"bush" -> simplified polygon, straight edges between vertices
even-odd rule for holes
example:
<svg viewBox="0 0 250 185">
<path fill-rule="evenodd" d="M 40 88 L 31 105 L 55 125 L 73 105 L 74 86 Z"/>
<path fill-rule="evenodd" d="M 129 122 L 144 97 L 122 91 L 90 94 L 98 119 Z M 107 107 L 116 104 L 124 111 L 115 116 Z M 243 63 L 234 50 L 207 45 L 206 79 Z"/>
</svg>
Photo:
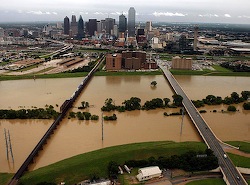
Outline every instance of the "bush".
<svg viewBox="0 0 250 185">
<path fill-rule="evenodd" d="M 116 114 L 111 115 L 113 116 L 104 116 L 104 120 L 107 121 L 112 121 L 117 120 L 117 118 Z"/>
<path fill-rule="evenodd" d="M 246 102 L 248 103 L 244 103 L 243 106 L 244 110 L 250 110 L 250 102 Z"/>
<path fill-rule="evenodd" d="M 198 112 L 202 113 L 206 113 L 208 111 L 204 110 L 201 110 Z"/>
<path fill-rule="evenodd" d="M 234 112 L 236 111 L 236 107 L 231 105 L 229 107 L 228 105 L 227 111 Z"/>
</svg>

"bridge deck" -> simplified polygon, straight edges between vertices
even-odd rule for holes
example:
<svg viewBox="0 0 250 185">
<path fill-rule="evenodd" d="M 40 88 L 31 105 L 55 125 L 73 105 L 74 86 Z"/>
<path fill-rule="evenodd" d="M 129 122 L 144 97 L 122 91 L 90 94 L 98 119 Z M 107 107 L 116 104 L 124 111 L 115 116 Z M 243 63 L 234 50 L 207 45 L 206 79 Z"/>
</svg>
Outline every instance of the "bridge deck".
<svg viewBox="0 0 250 185">
<path fill-rule="evenodd" d="M 243 177 L 228 157 L 224 158 L 224 154 L 226 155 L 217 138 L 213 132 L 202 117 L 199 112 L 195 107 L 191 100 L 190 100 L 169 70 L 160 65 L 160 68 L 164 71 L 164 75 L 175 92 L 175 93 L 180 95 L 184 98 L 182 103 L 191 119 L 199 132 L 201 136 L 207 145 L 214 153 L 217 156 L 218 160 L 222 173 L 223 173 L 225 182 L 229 185 L 246 185 L 247 183 Z"/>
</svg>

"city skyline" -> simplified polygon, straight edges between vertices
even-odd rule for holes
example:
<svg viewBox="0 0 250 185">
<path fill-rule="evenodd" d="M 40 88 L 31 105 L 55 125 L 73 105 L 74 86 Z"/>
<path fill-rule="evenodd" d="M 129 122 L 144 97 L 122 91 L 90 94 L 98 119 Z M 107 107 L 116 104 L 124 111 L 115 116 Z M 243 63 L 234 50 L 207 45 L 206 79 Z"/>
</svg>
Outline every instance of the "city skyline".
<svg viewBox="0 0 250 185">
<path fill-rule="evenodd" d="M 78 0 L 71 2 L 64 0 L 57 0 L 51 1 L 45 0 L 41 2 L 36 2 L 29 0 L 18 1 L 16 0 L 9 0 L 9 1 L 1 3 L 0 14 L 0 22 L 24 22 L 47 21 L 62 21 L 65 16 L 75 15 L 78 17 L 82 15 L 84 21 L 92 18 L 101 19 L 108 17 L 118 20 L 119 15 L 124 14 L 127 18 L 129 7 L 134 7 L 136 10 L 136 21 L 148 21 L 148 20 L 156 22 L 193 22 L 216 23 L 231 23 L 250 24 L 250 14 L 248 10 L 250 6 L 250 0 L 242 0 L 238 1 L 228 0 L 226 4 L 224 0 L 173 0 L 167 1 L 161 0 L 157 0 L 152 3 L 151 1 L 144 1 L 140 0 L 136 1 L 117 2 L 113 0 L 102 1 L 98 0 L 93 1 L 86 0 L 83 2 Z"/>
</svg>

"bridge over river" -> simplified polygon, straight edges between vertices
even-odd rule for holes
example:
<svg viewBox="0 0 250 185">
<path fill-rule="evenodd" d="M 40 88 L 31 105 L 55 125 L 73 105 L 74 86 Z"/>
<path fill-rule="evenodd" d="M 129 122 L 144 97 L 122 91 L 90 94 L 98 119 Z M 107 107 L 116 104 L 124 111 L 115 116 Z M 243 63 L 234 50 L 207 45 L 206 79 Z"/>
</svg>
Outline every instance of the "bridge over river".
<svg viewBox="0 0 250 185">
<path fill-rule="evenodd" d="M 221 145 L 221 141 L 219 141 L 211 129 L 207 124 L 198 111 L 192 102 L 185 93 L 174 77 L 168 69 L 161 65 L 160 66 L 160 67 L 163 71 L 165 76 L 169 83 L 172 87 L 176 94 L 180 95 L 184 98 L 183 99 L 182 103 L 195 126 L 206 144 L 214 153 L 218 159 L 219 164 L 221 172 L 223 173 L 223 178 L 227 185 L 247 185 L 247 183 L 241 174 L 234 165 L 230 159 L 226 154 L 223 149 Z"/>
<path fill-rule="evenodd" d="M 47 140 L 54 132 L 54 131 L 68 112 L 69 110 L 72 106 L 75 101 L 81 93 L 93 76 L 96 71 L 104 60 L 104 56 L 102 56 L 94 67 L 88 74 L 87 76 L 83 78 L 83 80 L 69 99 L 65 100 L 60 109 L 60 113 L 58 117 L 55 120 L 41 139 L 35 147 L 21 166 L 15 174 L 9 183 L 9 185 L 14 185 L 18 184 L 18 181 L 23 174 L 28 168 L 28 166 L 32 163 L 34 159 L 38 154 L 39 151 L 43 149 L 43 145 L 46 144 Z"/>
</svg>

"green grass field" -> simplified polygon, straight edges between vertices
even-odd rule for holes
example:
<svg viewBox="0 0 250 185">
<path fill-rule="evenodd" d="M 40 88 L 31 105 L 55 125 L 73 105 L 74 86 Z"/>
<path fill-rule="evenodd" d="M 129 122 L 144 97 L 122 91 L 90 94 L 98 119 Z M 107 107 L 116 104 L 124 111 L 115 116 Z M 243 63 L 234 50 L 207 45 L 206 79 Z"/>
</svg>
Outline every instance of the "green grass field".
<svg viewBox="0 0 250 185">
<path fill-rule="evenodd" d="M 227 141 L 229 142 L 225 142 L 227 143 L 234 146 L 239 147 L 240 147 L 240 151 L 242 151 L 246 153 L 250 153 L 250 143 L 238 141 Z"/>
<path fill-rule="evenodd" d="M 83 154 L 76 156 L 42 168 L 36 170 L 25 174 L 21 179 L 21 182 L 26 185 L 31 184 L 35 184 L 42 181 L 53 182 L 59 182 L 64 181 L 68 184 L 73 184 L 81 181 L 91 176 L 95 175 L 101 177 L 108 177 L 107 169 L 107 165 L 111 160 L 115 161 L 119 164 L 123 164 L 126 160 L 135 159 L 146 159 L 152 156 L 156 157 L 163 156 L 171 156 L 171 155 L 184 153 L 190 150 L 204 150 L 206 147 L 204 143 L 194 142 L 189 142 L 177 143 L 169 141 L 163 141 L 161 142 L 154 142 L 131 144 L 126 145 L 111 147 L 107 148 Z"/>
<path fill-rule="evenodd" d="M 14 174 L 4 173 L 0 173 L 0 184 L 3 185 L 7 184 L 10 179 L 11 179 Z"/>
<path fill-rule="evenodd" d="M 170 141 L 162 141 L 158 142 L 151 142 L 130 144 L 111 147 L 106 148 L 82 154 L 75 156 L 36 170 L 31 172 L 27 172 L 21 179 L 21 183 L 25 185 L 36 184 L 43 181 L 52 182 L 58 183 L 62 181 L 66 182 L 66 184 L 74 184 L 83 180 L 87 179 L 92 176 L 103 177 L 103 178 L 108 177 L 107 166 L 110 161 L 115 161 L 119 164 L 123 164 L 125 161 L 133 159 L 137 160 L 142 159 L 146 159 L 152 156 L 156 158 L 160 156 L 164 156 L 168 157 L 177 154 L 181 154 L 191 150 L 198 151 L 206 149 L 206 144 L 199 142 L 185 142 L 177 143 Z M 250 168 L 250 158 L 243 157 L 228 153 L 229 156 L 232 160 L 236 166 L 246 167 Z M 5 184 L 9 181 L 13 174 L 8 174 L 2 173 L 0 176 L 0 184 Z M 120 180 L 126 184 L 128 184 L 126 178 L 119 177 Z M 220 181 L 216 182 L 213 182 L 213 185 L 220 185 Z"/>
</svg>

